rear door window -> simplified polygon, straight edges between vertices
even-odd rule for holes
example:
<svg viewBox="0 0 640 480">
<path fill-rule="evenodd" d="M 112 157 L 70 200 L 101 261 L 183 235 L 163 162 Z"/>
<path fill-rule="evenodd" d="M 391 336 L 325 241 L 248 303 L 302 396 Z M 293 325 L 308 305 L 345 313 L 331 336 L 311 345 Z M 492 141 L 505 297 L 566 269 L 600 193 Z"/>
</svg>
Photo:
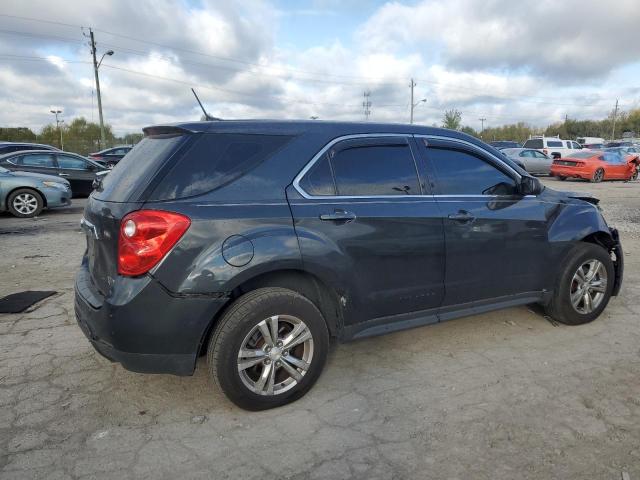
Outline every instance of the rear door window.
<svg viewBox="0 0 640 480">
<path fill-rule="evenodd" d="M 547 141 L 547 146 L 551 148 L 563 148 L 563 142 L 561 141 Z"/>
<path fill-rule="evenodd" d="M 231 134 L 202 134 L 185 154 L 173 162 L 173 166 L 150 195 L 150 200 L 169 200 L 200 195 L 217 189 L 234 181 L 248 173 L 288 143 L 293 137 L 289 135 Z M 136 146 L 124 159 L 129 160 L 137 148 Z"/>
<path fill-rule="evenodd" d="M 64 169 L 87 170 L 88 168 L 88 162 L 80 158 L 63 155 L 58 155 L 58 164 L 60 168 Z"/>
<path fill-rule="evenodd" d="M 30 154 L 21 156 L 18 164 L 20 165 L 34 167 L 55 168 L 55 164 L 54 159 L 52 154 Z"/>
</svg>

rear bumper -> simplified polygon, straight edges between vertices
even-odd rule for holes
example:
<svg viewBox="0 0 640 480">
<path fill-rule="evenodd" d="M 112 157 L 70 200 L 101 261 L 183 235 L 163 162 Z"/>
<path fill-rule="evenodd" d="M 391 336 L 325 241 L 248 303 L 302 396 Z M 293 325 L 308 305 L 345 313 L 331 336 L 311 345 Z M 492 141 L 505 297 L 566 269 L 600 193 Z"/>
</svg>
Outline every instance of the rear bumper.
<svg viewBox="0 0 640 480">
<path fill-rule="evenodd" d="M 152 277 L 132 278 L 118 278 L 107 297 L 102 297 L 93 286 L 86 266 L 84 263 L 76 276 L 75 289 L 75 312 L 78 325 L 94 347 L 101 355 L 131 371 L 143 373 L 164 373 L 178 375 L 192 375 L 195 368 L 195 364 L 202 342 L 214 316 L 226 304 L 226 299 L 203 297 L 172 296 Z"/>
<path fill-rule="evenodd" d="M 593 172 L 587 169 L 570 166 L 552 165 L 550 172 L 551 176 L 571 178 L 591 179 Z"/>
</svg>

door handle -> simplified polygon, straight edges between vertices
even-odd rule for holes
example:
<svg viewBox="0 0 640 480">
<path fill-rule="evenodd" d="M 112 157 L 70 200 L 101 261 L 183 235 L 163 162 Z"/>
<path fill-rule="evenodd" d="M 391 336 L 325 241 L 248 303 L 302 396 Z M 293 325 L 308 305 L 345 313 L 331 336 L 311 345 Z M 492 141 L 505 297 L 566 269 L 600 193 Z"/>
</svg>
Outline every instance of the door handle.
<svg viewBox="0 0 640 480">
<path fill-rule="evenodd" d="M 469 223 L 476 219 L 475 218 L 475 217 L 468 212 L 464 210 L 461 210 L 455 214 L 452 214 L 448 215 L 448 218 L 457 222 L 462 223 Z"/>
<path fill-rule="evenodd" d="M 348 223 L 356 219 L 356 214 L 342 210 L 336 210 L 330 214 L 320 214 L 320 220 L 324 221 L 328 221 L 343 222 Z"/>
<path fill-rule="evenodd" d="M 70 175 L 69 174 L 63 173 L 59 173 L 59 177 L 60 176 L 66 177 Z"/>
</svg>

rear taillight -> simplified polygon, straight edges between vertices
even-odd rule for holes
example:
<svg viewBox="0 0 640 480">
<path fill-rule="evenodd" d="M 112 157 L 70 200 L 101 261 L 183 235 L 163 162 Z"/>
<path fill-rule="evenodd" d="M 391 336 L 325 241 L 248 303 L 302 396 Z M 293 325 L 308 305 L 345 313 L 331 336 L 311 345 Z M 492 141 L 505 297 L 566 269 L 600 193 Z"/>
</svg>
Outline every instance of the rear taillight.
<svg viewBox="0 0 640 480">
<path fill-rule="evenodd" d="M 136 276 L 144 274 L 152 268 L 169 252 L 190 226 L 191 222 L 189 218 L 178 213 L 156 210 L 138 210 L 127 215 L 121 220 L 118 248 L 118 274 L 126 276 Z"/>
</svg>

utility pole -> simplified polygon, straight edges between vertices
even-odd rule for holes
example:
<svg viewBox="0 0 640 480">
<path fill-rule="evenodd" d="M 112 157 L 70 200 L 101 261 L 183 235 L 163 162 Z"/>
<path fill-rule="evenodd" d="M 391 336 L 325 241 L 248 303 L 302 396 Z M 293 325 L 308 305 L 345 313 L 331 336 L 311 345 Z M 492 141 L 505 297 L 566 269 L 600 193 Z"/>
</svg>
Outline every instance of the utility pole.
<svg viewBox="0 0 640 480">
<path fill-rule="evenodd" d="M 612 141 L 615 140 L 615 129 L 617 116 L 619 100 L 617 98 L 616 101 L 613 118 L 612 132 L 611 139 Z"/>
<path fill-rule="evenodd" d="M 89 27 L 90 45 L 93 62 L 96 87 L 96 91 L 99 114 L 101 137 L 101 147 L 106 148 L 106 136 L 104 126 L 100 87 L 98 70 L 106 54 L 110 56 L 114 54 L 113 50 L 109 50 L 103 54 L 99 62 L 97 61 L 96 54 L 96 44 L 93 30 Z"/>
<path fill-rule="evenodd" d="M 365 121 L 369 120 L 370 113 L 370 108 L 372 104 L 370 100 L 371 91 L 365 91 L 363 95 L 364 99 L 363 103 L 362 104 L 365 117 Z"/>
<path fill-rule="evenodd" d="M 50 110 L 51 113 L 55 115 L 56 123 L 56 127 L 59 133 L 60 139 L 60 146 L 62 151 L 64 151 L 63 138 L 63 134 L 61 129 L 60 124 L 64 122 L 64 120 L 59 120 L 58 115 L 62 113 L 62 111 L 57 109 L 53 110 Z"/>
<path fill-rule="evenodd" d="M 480 136 L 482 139 L 482 137 L 484 130 L 484 121 L 486 121 L 486 118 L 482 117 L 483 118 L 479 118 L 479 121 L 481 121 L 481 131 Z"/>
</svg>

